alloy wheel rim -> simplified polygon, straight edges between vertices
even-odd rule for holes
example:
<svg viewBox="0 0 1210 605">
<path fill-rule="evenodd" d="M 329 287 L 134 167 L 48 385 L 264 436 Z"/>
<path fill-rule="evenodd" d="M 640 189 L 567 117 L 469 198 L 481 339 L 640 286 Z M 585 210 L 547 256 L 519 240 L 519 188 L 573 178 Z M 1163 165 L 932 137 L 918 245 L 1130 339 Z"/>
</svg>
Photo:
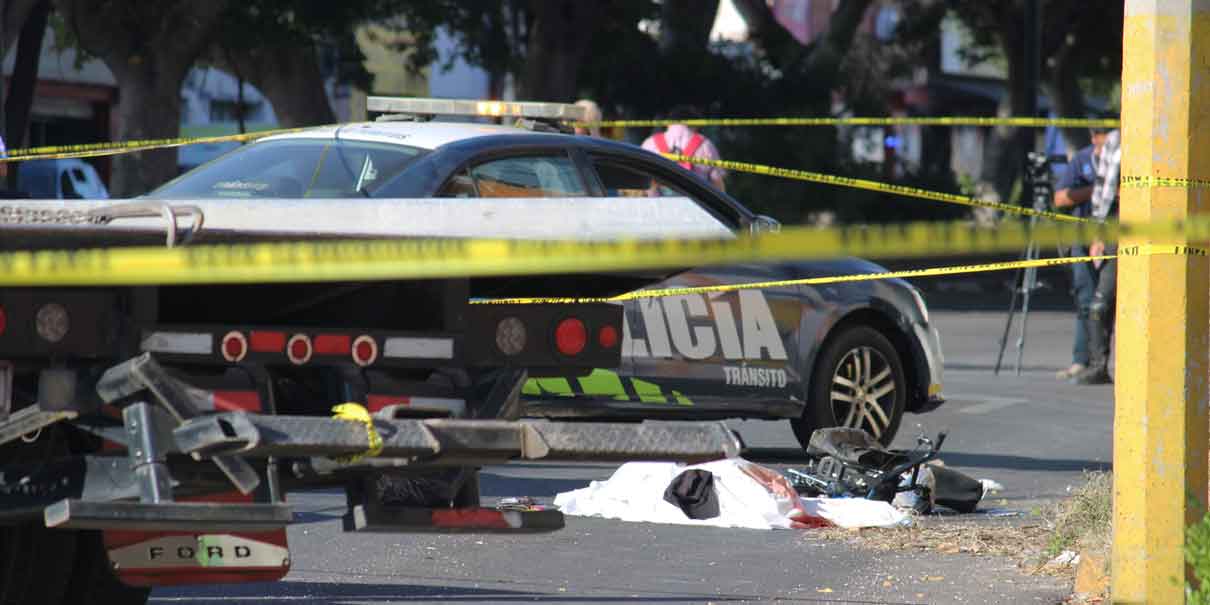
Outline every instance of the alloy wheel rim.
<svg viewBox="0 0 1210 605">
<path fill-rule="evenodd" d="M 852 349 L 842 357 L 834 372 L 830 388 L 830 401 L 836 419 L 842 427 L 864 429 L 878 440 L 888 429 L 892 421 L 890 411 L 894 409 L 895 391 L 896 387 L 894 373 L 888 360 L 873 347 L 863 346 Z"/>
</svg>

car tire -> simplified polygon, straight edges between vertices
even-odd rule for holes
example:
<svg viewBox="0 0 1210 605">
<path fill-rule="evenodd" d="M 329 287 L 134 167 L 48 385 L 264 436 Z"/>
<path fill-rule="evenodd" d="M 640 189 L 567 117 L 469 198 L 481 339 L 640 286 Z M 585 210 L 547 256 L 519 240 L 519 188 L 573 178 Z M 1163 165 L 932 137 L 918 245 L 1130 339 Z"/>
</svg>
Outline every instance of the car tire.
<svg viewBox="0 0 1210 605">
<path fill-rule="evenodd" d="M 801 418 L 791 420 L 793 431 L 803 448 L 807 448 L 812 433 L 819 428 L 845 426 L 864 429 L 884 445 L 888 445 L 897 431 L 905 409 L 908 387 L 902 360 L 892 343 L 879 331 L 869 326 L 859 325 L 844 328 L 827 342 L 819 356 L 814 370 L 811 374 L 807 405 Z"/>
</svg>

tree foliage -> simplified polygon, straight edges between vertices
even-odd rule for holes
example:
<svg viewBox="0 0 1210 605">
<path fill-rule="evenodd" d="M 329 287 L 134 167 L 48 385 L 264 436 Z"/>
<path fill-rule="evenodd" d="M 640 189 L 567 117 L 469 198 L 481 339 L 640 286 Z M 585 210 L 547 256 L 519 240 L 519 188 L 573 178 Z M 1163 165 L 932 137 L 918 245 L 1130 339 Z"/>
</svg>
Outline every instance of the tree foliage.
<svg viewBox="0 0 1210 605">
<path fill-rule="evenodd" d="M 1121 74 L 1123 2 L 1098 3 L 1094 6 L 1081 0 L 1040 0 L 1041 24 L 1041 83 L 1057 115 L 1064 117 L 1084 117 L 1089 113 L 1084 92 L 1090 83 L 1118 82 Z M 1003 108 L 1013 115 L 1022 115 L 1025 108 L 1024 86 L 1026 30 L 1025 17 L 1025 0 L 1006 0 L 1002 2 L 977 2 L 969 0 L 948 0 L 942 4 L 932 0 L 912 0 L 911 4 L 943 6 L 970 30 L 974 44 L 964 51 L 968 59 L 979 62 L 995 52 L 1004 58 L 1008 66 L 1007 95 Z M 1004 199 L 1020 174 L 1025 150 L 1021 145 L 1021 138 L 1008 129 L 999 129 L 991 149 L 999 153 L 992 158 L 996 165 L 996 186 Z M 1063 133 L 1071 150 L 1086 145 L 1090 137 L 1085 129 L 1067 129 Z M 935 31 L 915 35 L 935 35 Z"/>
<path fill-rule="evenodd" d="M 353 40 L 354 31 L 360 24 L 394 17 L 400 2 L 393 0 L 253 0 L 230 3 L 222 18 L 223 26 L 211 40 L 207 57 L 210 62 L 255 85 L 270 101 L 280 124 L 287 127 L 327 124 L 336 120 L 325 89 L 325 73 L 334 71 L 339 82 L 351 84 L 365 90 L 371 88 L 372 77 L 363 66 L 364 57 Z M 329 70 L 321 67 L 325 60 L 330 64 Z"/>
<path fill-rule="evenodd" d="M 561 2 L 506 0 L 499 2 L 460 2 L 440 0 L 403 6 L 405 28 L 415 36 L 418 52 L 412 55 L 417 68 L 434 61 L 432 33 L 442 27 L 458 41 L 457 56 L 488 71 L 498 83 L 511 76 L 519 84 L 518 97 L 535 100 L 570 100 L 579 96 L 595 99 L 609 117 L 661 117 L 676 105 L 694 105 L 706 116 L 827 116 L 832 109 L 833 91 L 844 91 L 864 114 L 884 113 L 888 72 L 901 68 L 911 58 L 902 45 L 891 49 L 857 30 L 872 0 L 842 0 L 827 32 L 808 45 L 800 44 L 778 23 L 765 0 L 736 0 L 735 4 L 751 29 L 751 43 L 715 45 L 708 40 L 718 4 L 716 0 L 640 0 L 585 3 L 598 7 L 594 14 L 569 13 Z M 949 210 L 855 190 L 737 173 L 730 175 L 728 189 L 752 208 L 793 223 L 820 209 L 836 210 L 842 219 L 894 220 L 906 216 L 953 216 Z M 705 129 L 727 158 L 878 179 L 877 167 L 861 165 L 845 160 L 835 128 L 718 129 Z M 546 22 L 557 17 L 564 19 L 561 30 L 585 46 L 534 41 Z M 958 188 L 948 173 L 947 168 L 907 176 L 915 183 L 953 192 Z M 639 142 L 648 132 L 636 129 L 626 133 L 631 142 Z M 564 82 L 556 89 L 540 85 L 552 81 Z M 573 71 L 565 64 L 579 63 Z"/>
<path fill-rule="evenodd" d="M 580 71 L 592 40 L 602 33 L 602 21 L 626 2 L 585 2 L 578 0 L 531 0 L 475 1 L 436 0 L 423 3 L 402 2 L 399 7 L 402 17 L 399 25 L 413 36 L 411 67 L 417 72 L 438 59 L 434 45 L 438 30 L 443 30 L 457 39 L 457 53 L 445 58 L 444 67 L 456 56 L 483 68 L 490 75 L 495 94 L 499 94 L 507 77 L 515 80 L 519 98 L 553 101 L 572 101 L 576 95 Z"/>
</svg>

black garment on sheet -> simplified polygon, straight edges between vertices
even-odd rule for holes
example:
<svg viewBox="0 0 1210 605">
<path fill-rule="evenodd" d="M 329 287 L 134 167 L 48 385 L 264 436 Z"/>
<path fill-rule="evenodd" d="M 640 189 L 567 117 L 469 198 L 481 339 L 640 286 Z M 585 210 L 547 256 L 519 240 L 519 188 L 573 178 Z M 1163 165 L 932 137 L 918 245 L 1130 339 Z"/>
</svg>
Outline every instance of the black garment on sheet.
<svg viewBox="0 0 1210 605">
<path fill-rule="evenodd" d="M 935 480 L 933 491 L 933 499 L 936 504 L 949 508 L 960 513 L 974 513 L 983 495 L 983 487 L 981 482 L 957 471 L 939 466 L 928 466 Z"/>
<path fill-rule="evenodd" d="M 669 484 L 664 494 L 664 500 L 680 508 L 689 519 L 710 519 L 720 515 L 718 496 L 714 488 L 714 476 L 708 471 L 693 469 L 682 472 Z"/>
</svg>

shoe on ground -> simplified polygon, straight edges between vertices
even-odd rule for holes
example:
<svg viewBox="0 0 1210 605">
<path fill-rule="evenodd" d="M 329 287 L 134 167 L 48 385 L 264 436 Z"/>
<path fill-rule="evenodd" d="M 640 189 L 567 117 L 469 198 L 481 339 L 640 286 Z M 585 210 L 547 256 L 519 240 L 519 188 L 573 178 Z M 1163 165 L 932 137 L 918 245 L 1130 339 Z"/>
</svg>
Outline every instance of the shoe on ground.
<svg viewBox="0 0 1210 605">
<path fill-rule="evenodd" d="M 1074 377 L 1087 368 L 1084 364 L 1074 363 L 1068 368 L 1056 373 L 1056 378 L 1062 380 L 1066 380 L 1074 378 Z"/>
<path fill-rule="evenodd" d="M 1105 385 L 1113 383 L 1108 371 L 1102 368 L 1087 368 L 1075 376 L 1072 380 L 1073 383 L 1079 385 Z"/>
</svg>

